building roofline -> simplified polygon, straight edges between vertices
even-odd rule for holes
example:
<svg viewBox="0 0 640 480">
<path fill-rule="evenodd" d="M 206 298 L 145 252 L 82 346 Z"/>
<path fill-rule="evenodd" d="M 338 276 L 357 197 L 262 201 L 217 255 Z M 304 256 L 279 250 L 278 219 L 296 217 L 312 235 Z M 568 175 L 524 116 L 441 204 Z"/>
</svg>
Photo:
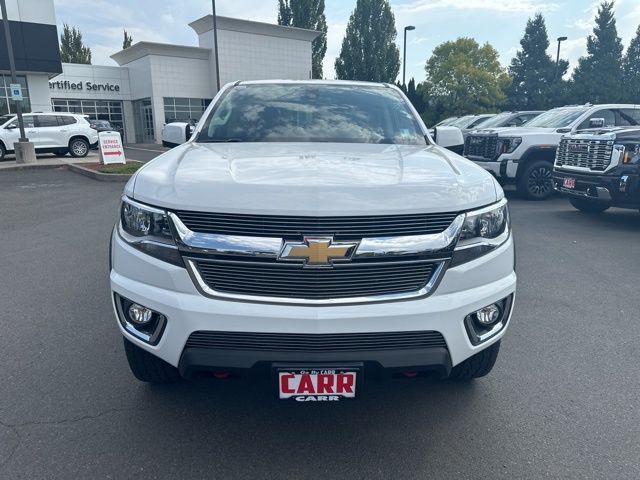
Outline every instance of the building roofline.
<svg viewBox="0 0 640 480">
<path fill-rule="evenodd" d="M 210 49 L 192 46 L 176 45 L 152 42 L 141 41 L 134 44 L 130 47 L 115 53 L 109 56 L 121 66 L 149 55 L 154 55 L 176 57 L 208 60 L 211 53 Z"/>
<path fill-rule="evenodd" d="M 321 34 L 321 32 L 302 28 L 285 26 L 221 16 L 217 16 L 217 26 L 218 30 L 225 30 L 264 35 L 292 39 L 308 41 L 312 41 Z M 199 35 L 207 32 L 213 30 L 213 15 L 209 14 L 190 23 L 189 26 Z"/>
<path fill-rule="evenodd" d="M 396 86 L 391 84 L 385 83 L 364 81 L 350 80 L 324 79 L 304 79 L 300 80 L 280 79 L 265 79 L 263 80 L 246 80 L 231 82 L 227 85 L 300 85 L 308 84 L 313 85 L 326 85 L 349 86 L 375 87 L 386 88 L 396 88 Z"/>
</svg>

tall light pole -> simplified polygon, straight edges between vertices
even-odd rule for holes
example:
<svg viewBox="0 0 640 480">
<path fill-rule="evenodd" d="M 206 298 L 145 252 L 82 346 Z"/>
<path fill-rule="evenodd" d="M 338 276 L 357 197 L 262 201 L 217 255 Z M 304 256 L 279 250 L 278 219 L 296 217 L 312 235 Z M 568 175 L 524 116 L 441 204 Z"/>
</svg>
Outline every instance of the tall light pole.
<svg viewBox="0 0 640 480">
<path fill-rule="evenodd" d="M 216 94 L 220 89 L 220 76 L 219 69 L 218 50 L 217 27 L 216 4 L 215 0 L 212 0 L 213 25 L 214 47 L 215 62 L 216 76 Z"/>
<path fill-rule="evenodd" d="M 410 26 L 404 26 L 404 30 L 403 57 L 403 80 L 402 84 L 405 89 L 406 87 L 406 47 L 407 31 L 410 31 L 415 30 L 415 26 L 408 25 Z"/>
<path fill-rule="evenodd" d="M 556 68 L 556 77 L 558 76 L 559 64 L 560 50 L 561 46 L 561 42 L 565 41 L 569 38 L 565 36 L 562 36 L 557 38 L 558 45 L 557 49 Z"/>
<path fill-rule="evenodd" d="M 5 0 L 0 0 L 0 5 L 2 13 L 4 31 L 5 35 L 5 40 L 7 45 L 10 67 L 12 83 L 17 84 L 17 79 L 11 34 L 10 32 Z M 20 140 L 27 140 L 26 138 L 22 116 L 22 110 L 20 102 L 15 101 L 20 132 Z"/>
<path fill-rule="evenodd" d="M 20 133 L 20 137 L 18 142 L 13 144 L 17 163 L 36 162 L 35 149 L 33 143 L 29 142 L 28 138 L 26 137 L 22 115 L 22 105 L 20 101 L 15 101 L 17 115 Z M 7 45 L 9 61 L 11 73 L 12 83 L 17 84 L 17 77 L 12 42 L 6 8 L 5 0 L 0 0 L 0 7 L 2 15 L 5 39 Z"/>
</svg>

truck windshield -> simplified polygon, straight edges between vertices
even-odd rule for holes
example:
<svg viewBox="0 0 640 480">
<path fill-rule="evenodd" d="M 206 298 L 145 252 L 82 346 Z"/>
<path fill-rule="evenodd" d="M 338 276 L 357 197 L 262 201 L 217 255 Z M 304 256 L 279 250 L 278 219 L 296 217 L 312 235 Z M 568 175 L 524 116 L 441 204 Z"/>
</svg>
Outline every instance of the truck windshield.
<svg viewBox="0 0 640 480">
<path fill-rule="evenodd" d="M 396 89 L 380 86 L 369 86 L 310 84 L 252 84 L 235 86 L 218 102 L 203 123 L 203 127 L 196 141 L 201 142 L 325 142 L 402 144 L 425 145 L 427 141 L 414 115 Z"/>
<path fill-rule="evenodd" d="M 476 116 L 472 115 L 468 115 L 461 117 L 456 120 L 450 124 L 450 126 L 454 126 L 459 128 L 463 128 L 471 122 L 471 120 Z"/>
<path fill-rule="evenodd" d="M 589 109 L 587 108 L 557 108 L 548 111 L 528 122 L 525 127 L 561 128 L 568 127 L 579 117 Z"/>
<path fill-rule="evenodd" d="M 513 114 L 508 112 L 504 112 L 506 113 L 501 113 L 489 118 L 483 122 L 477 125 L 477 128 L 483 128 L 481 129 L 487 128 L 503 126 L 505 122 L 513 116 Z"/>
</svg>

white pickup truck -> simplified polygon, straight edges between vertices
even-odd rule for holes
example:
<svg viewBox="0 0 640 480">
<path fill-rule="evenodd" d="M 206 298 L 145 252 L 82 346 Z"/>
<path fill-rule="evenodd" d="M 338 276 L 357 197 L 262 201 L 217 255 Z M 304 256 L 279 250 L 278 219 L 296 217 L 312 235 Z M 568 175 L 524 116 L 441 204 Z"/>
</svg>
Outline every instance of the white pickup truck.
<svg viewBox="0 0 640 480">
<path fill-rule="evenodd" d="M 433 142 L 419 116 L 401 91 L 393 85 L 334 81 L 249 81 L 226 85 L 210 105 L 190 140 L 144 165 L 124 188 L 120 216 L 111 237 L 111 285 L 113 306 L 132 372 L 143 382 L 170 382 L 204 373 L 221 377 L 253 371 L 272 376 L 277 398 L 301 401 L 333 401 L 355 397 L 365 376 L 391 371 L 411 376 L 428 371 L 453 379 L 473 379 L 491 371 L 511 316 L 515 293 L 514 249 L 506 200 L 498 182 L 481 168 Z M 440 143 L 457 131 L 440 132 Z"/>
<path fill-rule="evenodd" d="M 479 130 L 467 136 L 465 141 L 464 156 L 491 172 L 503 183 L 515 183 L 520 194 L 527 199 L 545 200 L 554 194 L 553 169 L 557 148 L 563 136 L 584 129 L 597 127 L 634 126 L 640 125 L 640 105 L 621 105 L 617 104 L 593 105 L 559 107 L 548 111 L 533 119 L 520 128 L 502 128 Z"/>
</svg>

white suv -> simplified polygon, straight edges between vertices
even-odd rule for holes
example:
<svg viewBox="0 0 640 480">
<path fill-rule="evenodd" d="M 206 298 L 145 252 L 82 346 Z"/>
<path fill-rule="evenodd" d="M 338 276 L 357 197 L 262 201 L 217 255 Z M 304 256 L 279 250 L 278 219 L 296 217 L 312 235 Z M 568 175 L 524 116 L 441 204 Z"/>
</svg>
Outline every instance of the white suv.
<svg viewBox="0 0 640 480">
<path fill-rule="evenodd" d="M 554 194 L 553 179 L 553 166 L 558 146 L 564 134 L 574 133 L 579 130 L 598 127 L 633 126 L 640 125 L 640 105 L 621 105 L 617 104 L 595 105 L 586 105 L 559 107 L 543 113 L 519 128 L 502 128 L 478 130 L 467 136 L 465 141 L 464 156 L 491 172 L 503 183 L 515 183 L 519 192 L 523 197 L 534 200 L 544 200 Z"/>
<path fill-rule="evenodd" d="M 412 375 L 431 369 L 448 378 L 469 379 L 485 375 L 492 370 L 513 309 L 515 292 L 514 249 L 506 199 L 497 181 L 481 168 L 433 142 L 415 109 L 397 87 L 384 84 L 330 81 L 245 81 L 225 86 L 206 111 L 190 140 L 144 165 L 124 188 L 119 220 L 112 234 L 110 251 L 112 302 L 131 370 L 140 381 L 167 382 L 205 372 L 219 376 L 251 370 L 272 376 L 278 398 L 302 401 L 332 401 L 355 396 L 363 376 L 384 371 Z"/>
<path fill-rule="evenodd" d="M 24 127 L 27 138 L 34 143 L 37 153 L 53 153 L 62 156 L 69 152 L 74 157 L 83 157 L 87 155 L 91 147 L 97 145 L 98 139 L 98 132 L 91 128 L 87 119 L 82 115 L 57 112 L 50 112 L 46 113 L 31 113 L 23 114 Z M 0 160 L 4 159 L 6 153 L 13 153 L 14 143 L 18 142 L 20 135 L 17 116 L 11 114 L 0 117 Z"/>
</svg>

